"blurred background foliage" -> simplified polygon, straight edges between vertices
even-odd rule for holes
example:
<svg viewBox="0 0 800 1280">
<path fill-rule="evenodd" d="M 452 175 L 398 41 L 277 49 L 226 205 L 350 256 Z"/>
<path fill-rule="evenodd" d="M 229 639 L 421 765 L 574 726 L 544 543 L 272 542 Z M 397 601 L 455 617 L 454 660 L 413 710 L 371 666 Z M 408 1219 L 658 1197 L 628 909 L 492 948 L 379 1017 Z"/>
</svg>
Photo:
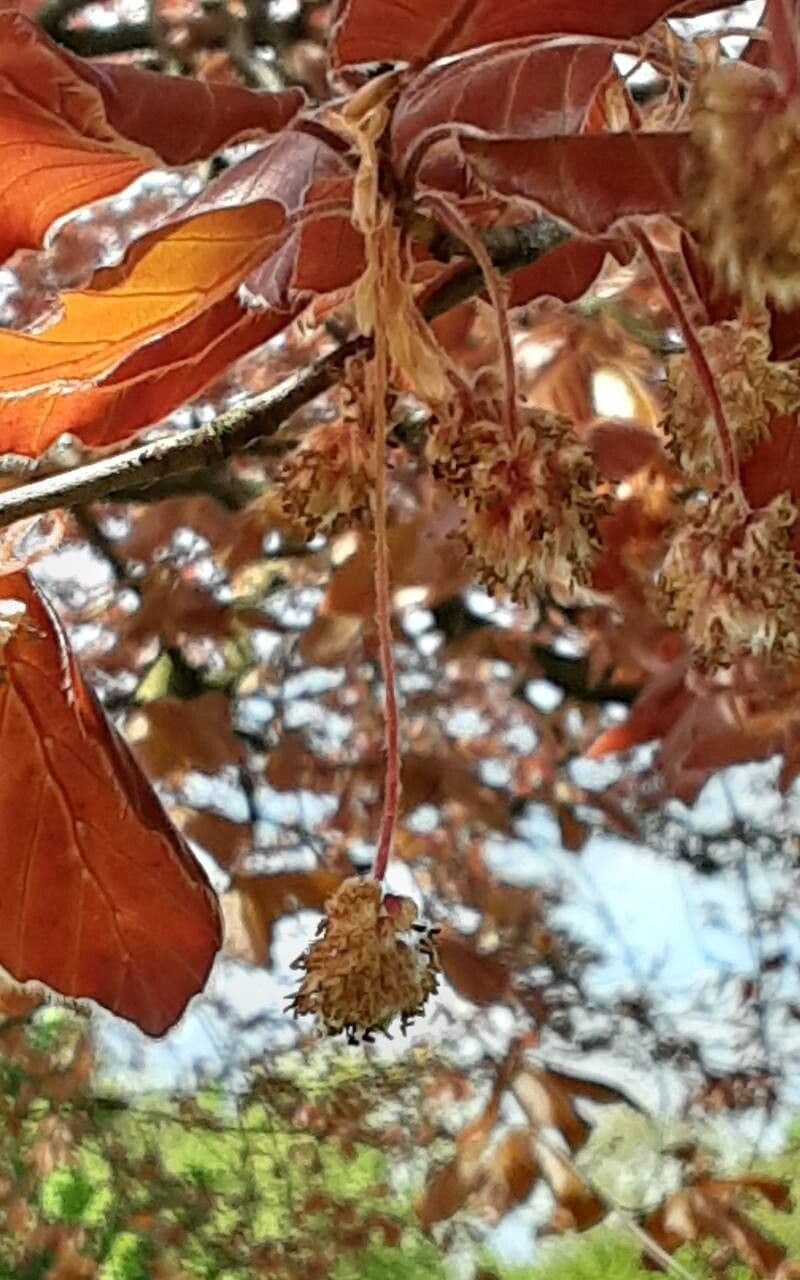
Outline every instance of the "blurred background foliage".
<svg viewBox="0 0 800 1280">
<path fill-rule="evenodd" d="M 783 717 L 735 720 L 723 697 L 687 698 L 680 638 L 647 616 L 598 603 L 569 609 L 546 597 L 524 610 L 498 603 L 476 588 L 455 535 L 460 514 L 428 483 L 417 415 L 397 423 L 391 439 L 390 542 L 396 662 L 403 713 L 403 798 L 389 892 L 411 894 L 440 933 L 443 990 L 407 1040 L 353 1048 L 320 1042 L 282 1013 L 297 978 L 289 966 L 312 936 L 325 900 L 343 878 L 369 866 L 382 797 L 382 694 L 374 626 L 371 536 L 361 529 L 307 541 L 281 504 L 281 464 L 310 430 L 342 417 L 343 397 L 331 391 L 236 460 L 65 514 L 56 546 L 50 530 L 28 530 L 24 550 L 60 615 L 88 678 L 223 897 L 226 943 L 207 990 L 165 1040 L 155 1044 L 99 1012 L 63 1011 L 7 991 L 0 1002 L 0 1276 L 15 1280 L 250 1280 L 644 1280 L 653 1265 L 694 1280 L 790 1280 L 800 1252 L 800 980 L 798 753 L 783 778 L 771 757 Z M 70 50 L 161 70 L 271 88 L 299 82 L 324 102 L 329 4 L 115 0 L 86 4 L 47 4 L 40 20 Z M 670 316 L 642 264 L 612 264 L 580 304 L 519 308 L 510 316 L 522 395 L 587 426 L 597 419 L 658 422 L 665 352 L 675 349 Z M 346 308 L 321 336 L 295 324 L 157 427 L 154 433 L 188 431 L 311 363 L 322 347 L 354 331 Z M 665 522 L 664 490 L 646 468 L 626 483 L 609 566 L 646 564 Z M 494 329 L 483 303 L 473 302 L 437 322 L 439 338 L 470 369 L 494 359 Z M 106 232 L 141 213 L 136 191 L 103 210 Z M 758 21 L 762 4 L 737 5 L 729 24 Z M 189 177 L 201 183 L 231 162 L 225 153 Z M 73 441 L 52 467 L 88 459 Z M 663 83 L 649 83 L 637 96 L 658 106 Z"/>
<path fill-rule="evenodd" d="M 258 1277 L 323 1280 L 444 1280 L 467 1267 L 480 1280 L 642 1280 L 653 1273 L 642 1260 L 641 1244 L 612 1217 L 577 1241 L 544 1243 L 533 1266 L 509 1267 L 486 1251 L 468 1214 L 457 1215 L 456 1246 L 448 1264 L 420 1221 L 431 1167 L 452 1156 L 453 1142 L 433 1144 L 423 1155 L 426 1099 L 453 1068 L 423 1048 L 394 1063 L 320 1049 L 304 1056 L 292 1051 L 251 1069 L 233 1092 L 218 1086 L 190 1093 L 110 1091 L 97 1072 L 90 1021 L 80 1014 L 43 1006 L 7 1017 L 1 1029 L 0 1104 L 3 1177 L 0 1181 L 0 1277 L 10 1280 L 99 1276 L 101 1280 L 254 1280 Z M 625 1182 L 631 1207 L 648 1198 L 646 1181 L 640 1178 L 659 1144 L 677 1150 L 687 1137 L 683 1126 L 664 1127 L 626 1107 L 614 1106 L 596 1131 L 586 1153 L 586 1175 L 610 1191 Z M 751 1205 L 745 1218 L 796 1256 L 800 1253 L 800 1192 L 800 1122 L 793 1124 L 780 1154 L 747 1169 L 747 1176 L 786 1182 L 792 1197 L 780 1209 Z M 758 1275 L 713 1240 L 678 1248 L 672 1265 L 698 1280 L 755 1280 Z M 727 1162 L 744 1159 L 742 1148 L 727 1152 Z"/>
</svg>

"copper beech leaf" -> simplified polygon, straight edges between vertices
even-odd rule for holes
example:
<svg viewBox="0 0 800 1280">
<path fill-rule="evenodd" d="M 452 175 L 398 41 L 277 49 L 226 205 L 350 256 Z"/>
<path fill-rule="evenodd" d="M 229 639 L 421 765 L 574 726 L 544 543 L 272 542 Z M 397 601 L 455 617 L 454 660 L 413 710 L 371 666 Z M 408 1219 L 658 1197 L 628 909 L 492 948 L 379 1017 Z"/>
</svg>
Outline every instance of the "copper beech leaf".
<svg viewBox="0 0 800 1280">
<path fill-rule="evenodd" d="M 160 74 L 123 63 L 86 61 L 65 52 L 64 57 L 75 72 L 95 88 L 102 99 L 109 122 L 123 137 L 153 149 L 167 165 L 183 165 L 209 156 L 233 142 L 280 131 L 290 123 L 305 103 L 305 93 L 297 87 L 277 92 L 253 91 L 234 84 Z"/>
<path fill-rule="evenodd" d="M 268 956 L 273 925 L 284 915 L 292 914 L 301 908 L 322 912 L 325 902 L 338 888 L 344 877 L 324 868 L 316 868 L 307 872 L 280 872 L 265 876 L 236 875 L 224 900 L 226 920 L 226 952 L 255 965 L 264 963 Z"/>
<path fill-rule="evenodd" d="M 445 66 L 435 65 L 417 75 L 399 99 L 392 122 L 392 146 L 397 168 L 415 167 L 414 157 L 436 140 L 465 130 L 521 137 L 559 136 L 579 132 L 588 108 L 603 77 L 609 72 L 614 45 L 610 42 L 574 38 L 533 43 L 519 42 L 473 53 Z"/>
<path fill-rule="evenodd" d="M 285 213 L 277 202 L 268 200 L 252 206 L 214 210 L 189 218 L 163 233 L 157 232 L 138 242 L 122 266 L 97 272 L 90 288 L 65 295 L 63 319 L 39 335 L 4 331 L 0 336 L 0 395 L 43 389 L 68 389 L 70 383 L 84 384 L 108 374 L 142 345 L 187 322 L 231 292 L 258 257 L 268 251 L 270 239 L 278 237 L 285 223 Z"/>
<path fill-rule="evenodd" d="M 172 825 L 123 741 L 112 728 L 69 651 L 62 628 L 50 605 L 26 573 L 14 572 L 0 577 L 0 597 L 24 604 L 25 616 L 3 649 L 0 691 L 0 741 L 4 753 L 0 792 L 0 964 L 19 981 L 36 979 L 66 997 L 88 997 L 152 1035 L 161 1035 L 179 1019 L 189 999 L 203 988 L 221 940 L 218 904 L 205 875 Z"/>
<path fill-rule="evenodd" d="M 460 146 L 480 179 L 495 192 L 505 196 L 525 199 L 588 235 L 602 234 L 626 217 L 677 213 L 681 206 L 680 169 L 686 134 L 666 133 L 626 133 L 547 138 L 461 138 Z"/>
<path fill-rule="evenodd" d="M 678 659 L 650 681 L 635 702 L 628 717 L 622 724 L 614 725 L 600 733 L 585 753 L 589 759 L 600 759 L 609 755 L 627 751 L 638 745 L 661 738 L 674 726 L 691 704 L 692 698 L 685 684 L 686 666 L 684 659 Z"/>
<path fill-rule="evenodd" d="M 520 306 L 538 297 L 551 297 L 566 302 L 571 302 L 581 297 L 593 284 L 610 256 L 624 262 L 629 256 L 622 241 L 618 238 L 590 239 L 576 235 L 564 244 L 542 255 L 537 261 L 513 273 L 510 278 L 509 306 Z"/>
<path fill-rule="evenodd" d="M 132 67 L 90 64 L 64 51 L 23 15 L 0 9 L 0 141 L 4 163 L 0 180 L 0 262 L 17 249 L 37 247 L 54 220 L 80 207 L 115 194 L 160 162 L 183 164 L 210 154 L 235 138 L 257 131 L 281 130 L 298 111 L 304 96 L 295 90 L 273 95 L 148 73 Z"/>
<path fill-rule="evenodd" d="M 625 39 L 641 34 L 669 13 L 696 14 L 725 8 L 719 0 L 617 0 L 497 0 L 338 0 L 334 14 L 331 56 L 334 67 L 394 61 L 416 64 L 493 43 L 525 37 L 564 34 L 576 34 Z"/>
<path fill-rule="evenodd" d="M 285 320 L 247 317 L 231 294 L 253 268 L 281 246 L 293 229 L 295 219 L 345 204 L 350 192 L 350 171 L 345 161 L 321 139 L 287 130 L 256 153 L 228 171 L 167 225 L 137 241 L 121 265 L 97 271 L 87 288 L 65 295 L 61 319 L 40 334 L 0 332 L 0 450 L 36 456 L 67 426 L 86 444 L 108 443 L 157 418 L 186 395 L 196 391 L 230 360 L 278 330 Z M 139 386 L 120 414 L 119 427 L 110 431 L 102 399 L 115 401 L 115 392 L 105 395 L 105 381 L 144 383 L 150 398 L 145 412 Z M 93 409 L 86 424 L 54 397 L 89 390 Z M 173 378 L 160 379 L 161 355 L 167 368 L 178 357 Z M 219 306 L 216 316 L 203 322 L 204 315 Z M 32 394 L 37 400 L 16 413 Z"/>
<path fill-rule="evenodd" d="M 72 433 L 88 445 L 100 447 L 118 442 L 165 417 L 175 408 L 198 395 L 239 358 L 280 332 L 292 319 L 291 313 L 268 311 L 245 312 L 231 294 L 186 325 L 130 354 L 108 377 L 65 393 L 59 389 L 43 389 L 32 394 L 0 399 L 0 450 L 37 456 L 63 433 Z"/>
</svg>

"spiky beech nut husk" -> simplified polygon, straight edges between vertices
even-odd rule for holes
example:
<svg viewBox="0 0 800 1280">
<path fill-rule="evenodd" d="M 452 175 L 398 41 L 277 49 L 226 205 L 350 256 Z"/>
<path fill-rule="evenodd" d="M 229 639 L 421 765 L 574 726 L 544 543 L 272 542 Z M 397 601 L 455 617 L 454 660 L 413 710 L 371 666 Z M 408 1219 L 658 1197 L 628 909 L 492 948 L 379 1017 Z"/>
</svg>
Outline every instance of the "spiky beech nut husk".
<svg viewBox="0 0 800 1280">
<path fill-rule="evenodd" d="M 383 894 L 380 885 L 372 879 L 353 877 L 346 879 L 325 904 L 325 914 L 316 939 L 292 966 L 305 971 L 300 987 L 288 1004 L 296 1015 L 314 1015 L 330 1035 L 345 1032 L 352 1043 L 359 1034 L 368 1039 L 374 1031 L 388 1032 L 390 1025 L 399 1017 L 402 1031 L 422 1012 L 428 998 L 437 991 L 439 967 L 433 932 L 417 923 L 417 908 L 410 899 Z"/>
<path fill-rule="evenodd" d="M 609 501 L 590 451 L 577 439 L 567 418 L 538 408 L 521 407 L 513 436 L 497 414 L 470 423 L 455 419 L 438 423 L 429 434 L 427 454 L 435 475 L 444 482 L 465 513 L 463 532 L 479 579 L 491 592 L 507 594 L 517 603 L 528 604 L 548 589 L 567 599 L 589 584 L 601 544 L 598 521 L 609 511 Z"/>
<path fill-rule="evenodd" d="M 757 302 L 769 296 L 782 308 L 790 309 L 800 301 L 800 98 L 782 98 L 774 75 L 739 61 L 707 70 L 697 78 L 689 110 L 690 140 L 685 152 L 684 185 L 684 214 L 687 223 L 703 245 L 719 285 Z"/>
<path fill-rule="evenodd" d="M 365 520 L 370 512 L 371 470 L 371 442 L 360 421 L 345 417 L 336 421 L 312 428 L 283 462 L 278 475 L 283 511 L 309 537 L 319 533 L 330 533 Z"/>
<path fill-rule="evenodd" d="M 755 323 L 728 321 L 701 327 L 697 334 L 711 371 L 739 458 L 744 459 L 767 433 L 772 412 L 787 413 L 800 407 L 800 367 L 793 363 L 769 361 L 770 341 L 767 316 L 765 312 Z M 671 451 L 688 477 L 699 477 L 718 470 L 720 465 L 720 449 L 717 429 L 705 390 L 698 380 L 694 364 L 688 352 L 667 360 L 668 406 L 665 426 Z"/>
<path fill-rule="evenodd" d="M 752 510 L 738 488 L 730 487 L 708 498 L 698 497 L 688 506 L 686 523 L 677 532 L 666 555 L 656 583 L 667 621 L 685 634 L 698 666 L 708 670 L 728 667 L 738 659 L 755 656 L 773 661 L 792 661 L 800 657 L 800 566 L 792 549 L 791 532 L 799 513 L 788 494 L 777 495 L 767 506 Z"/>
</svg>

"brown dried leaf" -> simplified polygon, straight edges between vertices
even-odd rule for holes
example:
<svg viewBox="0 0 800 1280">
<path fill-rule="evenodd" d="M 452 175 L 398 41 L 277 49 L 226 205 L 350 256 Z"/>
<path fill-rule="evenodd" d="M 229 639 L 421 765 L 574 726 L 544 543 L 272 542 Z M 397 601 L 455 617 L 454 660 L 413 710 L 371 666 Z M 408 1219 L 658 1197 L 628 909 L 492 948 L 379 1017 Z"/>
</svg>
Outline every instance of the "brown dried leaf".
<svg viewBox="0 0 800 1280">
<path fill-rule="evenodd" d="M 192 769 L 207 773 L 215 773 L 230 765 L 240 763 L 243 757 L 243 746 L 232 730 L 230 701 L 222 692 L 209 691 L 196 698 L 186 700 L 168 697 L 135 709 L 128 717 L 125 731 L 126 737 L 146 774 L 152 778 L 176 778 Z"/>
<path fill-rule="evenodd" d="M 462 996 L 479 1006 L 507 1001 L 512 996 L 512 976 L 508 967 L 491 955 L 479 953 L 468 939 L 458 934 L 449 927 L 444 927 L 437 939 L 437 950 L 443 973 L 452 987 Z"/>
</svg>

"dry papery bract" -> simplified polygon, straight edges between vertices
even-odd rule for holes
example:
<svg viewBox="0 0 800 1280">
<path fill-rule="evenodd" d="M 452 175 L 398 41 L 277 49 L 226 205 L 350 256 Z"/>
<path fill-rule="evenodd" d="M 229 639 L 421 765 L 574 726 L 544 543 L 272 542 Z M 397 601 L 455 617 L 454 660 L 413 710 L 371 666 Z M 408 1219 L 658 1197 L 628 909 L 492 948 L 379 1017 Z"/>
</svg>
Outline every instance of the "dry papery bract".
<svg viewBox="0 0 800 1280">
<path fill-rule="evenodd" d="M 746 656 L 792 662 L 800 656 L 800 573 L 791 542 L 791 531 L 799 512 L 788 494 L 779 495 L 763 508 L 752 510 L 736 486 L 707 497 L 697 497 L 687 506 L 684 525 L 674 535 L 656 584 L 669 623 L 684 632 L 698 665 L 710 669 L 726 667 Z"/>
<path fill-rule="evenodd" d="M 687 151 L 684 172 L 685 214 L 688 224 L 703 244 L 718 282 L 725 288 L 757 303 L 770 296 L 784 310 L 800 303 L 800 211 L 797 198 L 797 177 L 800 164 L 800 98 L 783 99 L 774 76 L 740 61 L 711 69 L 697 77 L 690 107 L 691 144 Z"/>
<path fill-rule="evenodd" d="M 318 936 L 293 964 L 304 971 L 302 982 L 289 1004 L 296 1015 L 313 1014 L 329 1034 L 346 1033 L 352 1042 L 359 1034 L 369 1039 L 374 1031 L 387 1032 L 392 1023 L 399 1018 L 402 1030 L 421 1013 L 428 998 L 438 990 L 438 961 L 433 934 L 417 922 L 417 908 L 410 899 L 384 894 L 375 879 L 349 877 L 327 901 Z"/>
</svg>

